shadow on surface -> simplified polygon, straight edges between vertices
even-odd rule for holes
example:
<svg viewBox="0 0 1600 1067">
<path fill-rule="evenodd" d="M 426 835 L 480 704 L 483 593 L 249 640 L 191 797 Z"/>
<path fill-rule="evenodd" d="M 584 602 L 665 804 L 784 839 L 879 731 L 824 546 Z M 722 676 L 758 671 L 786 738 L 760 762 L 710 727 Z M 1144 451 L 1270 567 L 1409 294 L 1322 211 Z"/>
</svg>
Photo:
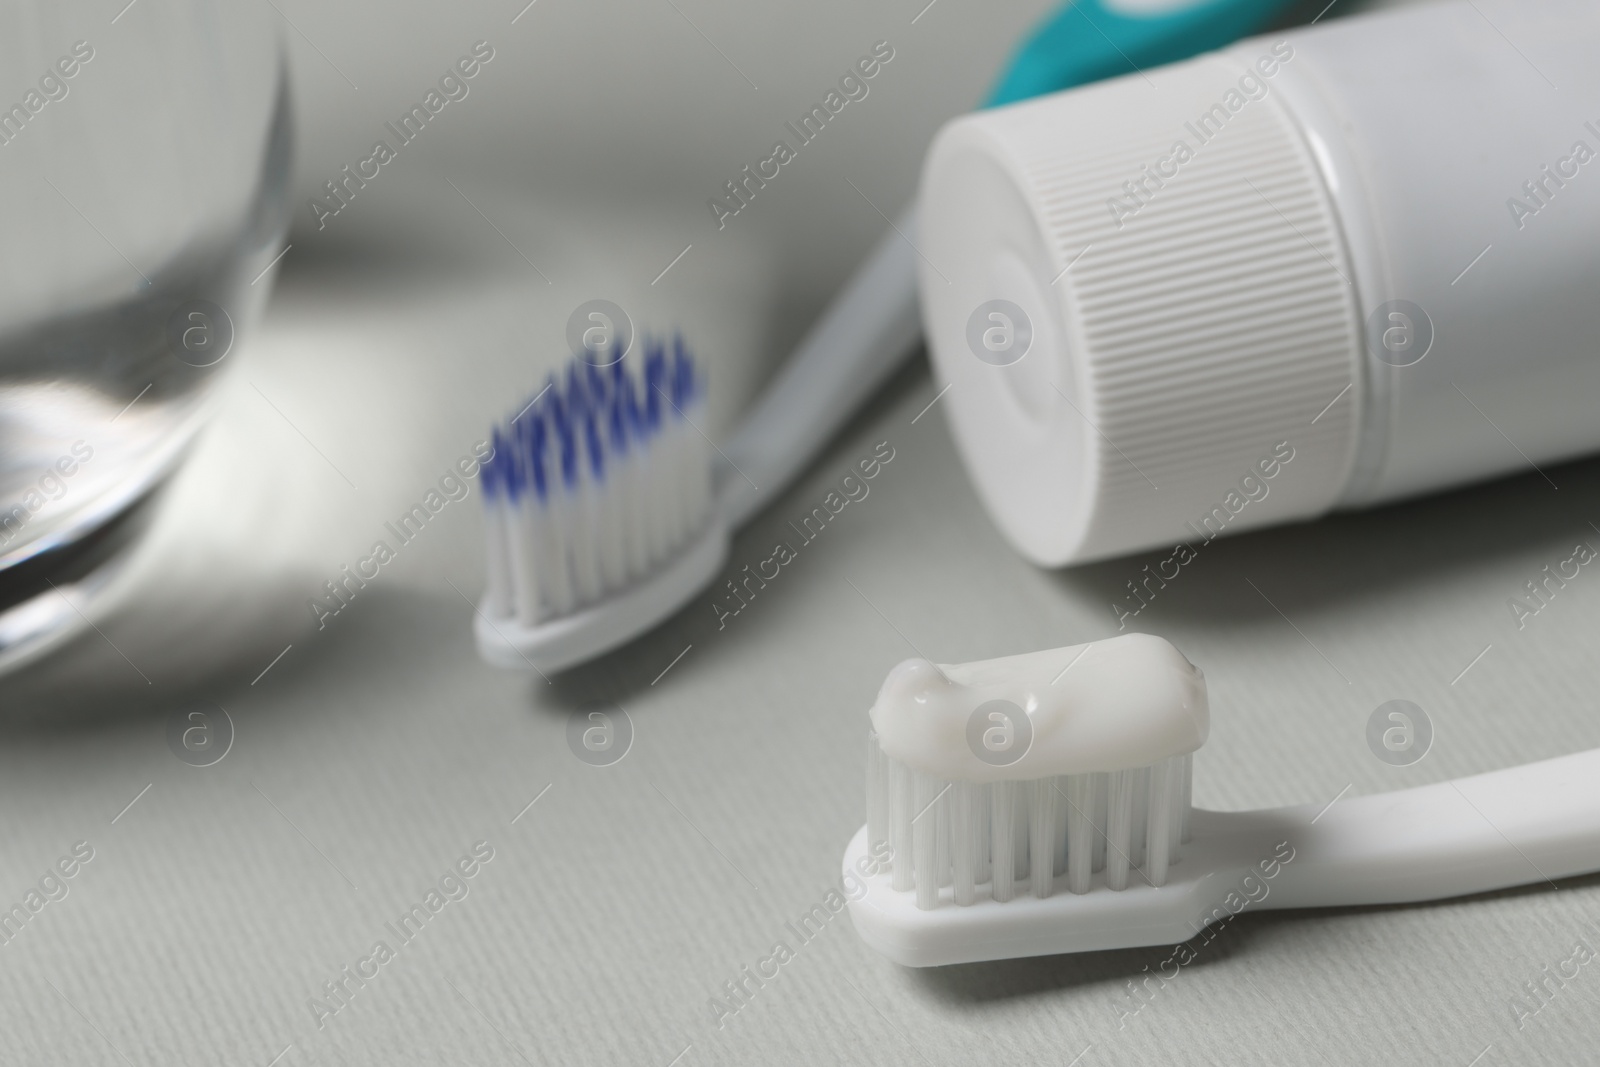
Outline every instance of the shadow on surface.
<svg viewBox="0 0 1600 1067">
<path fill-rule="evenodd" d="M 1594 533 L 1600 507 L 1586 512 L 1585 505 L 1600 496 L 1600 460 L 1587 458 L 1544 470 L 1560 491 L 1535 472 L 1364 511 L 1339 513 L 1319 520 L 1191 543 L 1197 557 L 1178 567 L 1176 576 L 1163 581 L 1158 572 L 1173 573 L 1172 547 L 1046 573 L 1062 590 L 1087 601 L 1121 607 L 1136 615 L 1141 604 L 1127 584 L 1139 584 L 1139 593 L 1162 617 L 1230 624 L 1276 617 L 1278 608 L 1293 617 L 1334 609 L 1378 593 L 1391 599 L 1444 583 L 1453 575 L 1485 565 L 1489 559 L 1571 547 Z"/>
</svg>

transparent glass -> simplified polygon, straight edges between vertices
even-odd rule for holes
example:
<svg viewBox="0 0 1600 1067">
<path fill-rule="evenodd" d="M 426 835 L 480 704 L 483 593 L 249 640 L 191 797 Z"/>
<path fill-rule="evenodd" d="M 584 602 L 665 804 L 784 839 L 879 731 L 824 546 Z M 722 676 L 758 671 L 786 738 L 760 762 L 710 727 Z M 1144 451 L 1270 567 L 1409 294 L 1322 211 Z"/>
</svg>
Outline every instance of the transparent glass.
<svg viewBox="0 0 1600 1067">
<path fill-rule="evenodd" d="M 137 0 L 119 13 L 96 4 L 94 16 L 57 0 L 7 0 L 0 8 L 0 533 L 0 670 L 19 664 L 84 623 L 137 536 L 162 486 L 205 420 L 220 375 L 264 301 L 286 223 L 290 125 L 282 44 L 271 5 L 230 0 Z"/>
</svg>

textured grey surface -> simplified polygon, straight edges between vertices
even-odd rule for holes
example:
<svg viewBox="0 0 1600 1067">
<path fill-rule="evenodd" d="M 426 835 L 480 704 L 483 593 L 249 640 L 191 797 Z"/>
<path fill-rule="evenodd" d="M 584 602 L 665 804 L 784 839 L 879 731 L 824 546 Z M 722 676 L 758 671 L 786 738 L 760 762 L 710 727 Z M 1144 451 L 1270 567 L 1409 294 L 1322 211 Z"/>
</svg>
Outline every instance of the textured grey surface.
<svg viewBox="0 0 1600 1067">
<path fill-rule="evenodd" d="M 516 302 L 408 282 L 379 297 L 312 273 L 289 278 L 172 504 L 138 595 L 66 654 L 8 686 L 10 716 L 0 757 L 5 901 L 17 900 L 77 840 L 96 855 L 0 954 L 0 1027 L 13 1062 L 158 1062 L 285 1062 L 596 1062 L 679 1063 L 968 1062 L 989 1057 L 1083 1062 L 1471 1062 L 1580 1062 L 1592 1045 L 1598 984 L 1587 967 L 1519 1032 L 1508 1004 L 1523 983 L 1595 937 L 1596 885 L 1589 879 L 1428 907 L 1244 917 L 1129 1018 L 1125 983 L 1159 967 L 1168 950 L 1142 950 L 911 972 L 866 951 L 841 915 L 803 946 L 784 925 L 825 899 L 844 843 L 861 820 L 863 714 L 888 666 L 915 651 L 955 661 L 1102 637 L 1116 630 L 1109 603 L 1152 555 L 1051 575 L 1019 561 L 990 526 L 963 476 L 937 407 L 911 424 L 936 391 L 920 367 L 903 374 L 799 485 L 737 539 L 731 569 L 756 559 L 880 440 L 896 452 L 870 489 L 720 631 L 708 594 L 630 648 L 550 684 L 484 668 L 467 638 L 480 567 L 476 500 L 450 505 L 346 611 L 314 630 L 303 599 L 460 454 L 507 385 L 487 374 L 491 356 L 452 365 L 420 323 L 458 317 L 490 331 L 516 315 Z M 1197 801 L 1216 808 L 1327 800 L 1339 792 L 1390 789 L 1600 745 L 1593 634 L 1600 589 L 1585 572 L 1519 632 L 1504 600 L 1592 531 L 1600 464 L 1583 463 L 1497 484 L 1410 505 L 1213 543 L 1136 620 L 1174 640 L 1209 674 L 1215 729 L 1197 764 Z M 386 929 L 480 839 L 495 856 L 339 1013 L 320 1020 L 308 1001 L 391 933 Z M 1393 696 L 1417 701 L 1438 727 L 1433 752 L 1412 768 L 1385 767 L 1364 746 L 1366 715 Z M 580 764 L 564 741 L 568 714 L 599 700 L 625 707 L 637 732 L 630 753 L 610 768 Z M 164 739 L 169 715 L 213 702 L 229 711 L 237 736 L 225 759 L 203 770 L 177 761 Z M 709 1001 L 783 940 L 796 954 L 738 1015 L 717 1020 Z M 336 368 L 315 338 L 379 338 L 382 366 L 345 344 Z M 259 400 L 273 394 L 305 438 Z M 454 374 L 466 385 L 428 405 Z"/>
<path fill-rule="evenodd" d="M 840 916 L 804 945 L 785 926 L 825 898 L 845 842 L 861 822 L 864 712 L 887 668 L 910 654 L 960 661 L 1111 635 L 1123 586 L 1162 553 L 1049 574 L 1026 565 L 998 538 L 964 477 L 937 406 L 915 421 L 938 390 L 920 366 L 899 377 L 802 480 L 736 540 L 730 571 L 756 560 L 881 440 L 896 452 L 870 490 L 721 630 L 708 593 L 637 644 L 551 683 L 490 670 L 475 658 L 468 631 L 481 576 L 477 501 L 450 504 L 346 610 L 316 630 L 304 600 L 423 494 L 537 375 L 531 336 L 558 329 L 566 310 L 446 185 L 399 175 L 288 271 L 261 330 L 238 356 L 218 418 L 174 489 L 122 607 L 52 660 L 5 684 L 0 766 L 0 903 L 17 902 L 77 840 L 95 855 L 0 953 L 0 1060 L 9 1063 L 584 1063 L 1058 1062 L 1099 1063 L 1578 1063 L 1593 1058 L 1600 977 L 1587 965 L 1519 1030 L 1509 1000 L 1584 941 L 1600 944 L 1600 883 L 1587 878 L 1438 905 L 1243 917 L 1129 1017 L 1128 985 L 1160 967 L 1166 948 L 909 972 L 874 956 Z M 1496 484 L 1421 502 L 1213 543 L 1134 622 L 1171 639 L 1208 673 L 1214 731 L 1196 765 L 1197 802 L 1221 808 L 1310 802 L 1428 782 L 1600 745 L 1595 644 L 1600 582 L 1586 570 L 1520 630 L 1505 602 L 1583 539 L 1600 546 L 1600 464 L 1586 462 Z M 781 254 L 753 240 L 686 267 L 657 307 L 676 307 L 717 369 L 724 424 L 759 376 L 772 315 L 793 296 Z M 641 294 L 677 239 L 615 209 L 571 219 L 572 202 L 518 204 L 471 185 L 474 201 L 571 292 L 629 269 Z M 1433 751 L 1412 768 L 1386 767 L 1365 748 L 1366 716 L 1392 697 L 1416 701 L 1437 727 Z M 587 767 L 566 746 L 568 716 L 598 703 L 625 707 L 636 735 L 615 766 Z M 165 740 L 171 716 L 223 707 L 237 731 L 229 754 L 208 769 L 180 763 Z M 404 948 L 387 928 L 480 840 L 495 854 Z M 382 939 L 398 950 L 344 1009 L 321 1020 L 309 1002 Z M 795 954 L 738 1015 L 718 1020 L 709 1003 L 782 940 Z M 844 247 L 868 237 L 848 190 L 821 215 Z M 589 226 L 646 234 L 648 248 L 581 239 Z"/>
</svg>

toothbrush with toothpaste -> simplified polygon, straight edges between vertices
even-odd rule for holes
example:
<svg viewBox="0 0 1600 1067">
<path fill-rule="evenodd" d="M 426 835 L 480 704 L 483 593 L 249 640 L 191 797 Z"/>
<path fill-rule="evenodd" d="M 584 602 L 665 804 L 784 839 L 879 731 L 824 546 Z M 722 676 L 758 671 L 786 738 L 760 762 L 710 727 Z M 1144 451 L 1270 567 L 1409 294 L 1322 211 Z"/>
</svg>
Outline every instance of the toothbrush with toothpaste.
<svg viewBox="0 0 1600 1067">
<path fill-rule="evenodd" d="M 654 627 L 712 581 L 727 559 L 730 534 L 791 483 L 847 419 L 913 351 L 920 336 L 914 208 L 906 209 L 829 306 L 729 441 L 717 448 L 698 430 L 705 382 L 682 340 L 645 346 L 642 357 L 618 352 L 583 352 L 529 404 L 495 431 L 495 457 L 481 472 L 487 527 L 487 589 L 474 623 L 479 655 L 499 667 L 556 671 L 591 659 Z M 1076 0 L 1052 14 L 1018 49 L 987 104 L 996 106 L 1193 56 L 1265 27 L 1288 0 Z"/>
<path fill-rule="evenodd" d="M 865 943 L 898 963 L 916 967 L 1187 942 L 1207 927 L 1243 911 L 1425 902 L 1600 871 L 1600 749 L 1401 791 L 1270 810 L 1216 812 L 1192 807 L 1192 765 L 1210 727 L 1204 675 L 1167 641 L 1153 635 L 1129 634 L 1087 644 L 958 665 L 909 660 L 892 669 L 870 711 L 867 763 L 867 821 L 846 848 L 842 868 L 867 885 L 849 904 L 853 923 Z"/>
</svg>

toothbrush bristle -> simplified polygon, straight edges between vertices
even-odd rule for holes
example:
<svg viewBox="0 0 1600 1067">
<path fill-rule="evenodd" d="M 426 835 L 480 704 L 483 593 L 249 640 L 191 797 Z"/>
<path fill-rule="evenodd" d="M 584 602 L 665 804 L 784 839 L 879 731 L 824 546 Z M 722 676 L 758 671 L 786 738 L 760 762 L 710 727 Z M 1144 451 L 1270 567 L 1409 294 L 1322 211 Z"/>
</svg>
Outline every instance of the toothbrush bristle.
<svg viewBox="0 0 1600 1067">
<path fill-rule="evenodd" d="M 568 615 L 644 578 L 704 530 L 711 508 L 710 446 L 691 420 L 703 405 L 703 389 L 692 357 L 677 337 L 669 366 L 665 344 L 647 340 L 642 358 L 613 347 L 608 364 L 595 363 L 598 352 L 574 358 L 561 374 L 552 375 L 528 404 L 490 434 L 494 453 L 478 475 L 487 509 L 489 613 L 529 627 Z"/>
<path fill-rule="evenodd" d="M 1004 903 L 1024 892 L 1041 899 L 1060 891 L 1082 894 L 1099 885 L 1116 892 L 1137 885 L 1163 886 L 1187 833 L 1192 777 L 1192 754 L 1171 757 L 1149 767 L 998 782 L 948 781 L 918 770 L 884 753 L 874 732 L 867 741 L 867 840 L 889 844 L 891 888 L 915 894 L 917 908 L 927 910 L 948 904 L 967 907 L 986 897 Z"/>
</svg>

